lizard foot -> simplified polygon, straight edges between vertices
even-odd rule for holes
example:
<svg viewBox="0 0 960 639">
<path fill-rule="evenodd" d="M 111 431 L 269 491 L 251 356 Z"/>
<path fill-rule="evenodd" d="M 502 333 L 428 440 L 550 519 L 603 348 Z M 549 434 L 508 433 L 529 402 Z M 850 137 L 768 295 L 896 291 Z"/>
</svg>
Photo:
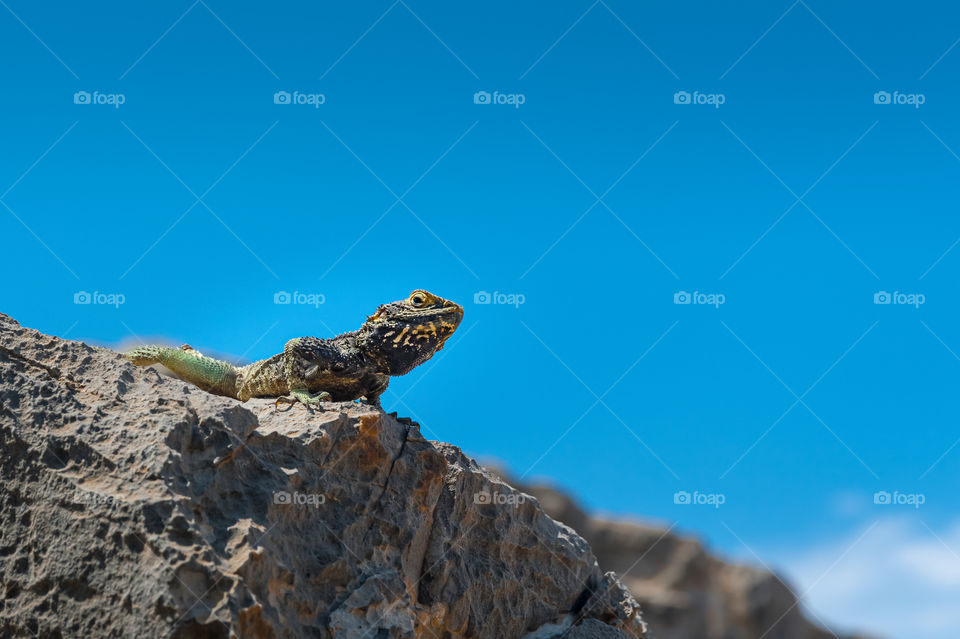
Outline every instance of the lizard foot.
<svg viewBox="0 0 960 639">
<path fill-rule="evenodd" d="M 331 401 L 331 397 L 330 393 L 323 391 L 312 395 L 308 392 L 303 390 L 293 390 L 290 395 L 278 397 L 275 403 L 275 407 L 279 407 L 280 403 L 291 404 L 301 403 L 310 408 L 316 408 L 320 409 L 321 402 L 327 402 Z"/>
<path fill-rule="evenodd" d="M 375 408 L 382 409 L 381 402 L 379 396 L 375 396 L 371 397 L 363 396 L 357 400 L 357 403 Z"/>
</svg>

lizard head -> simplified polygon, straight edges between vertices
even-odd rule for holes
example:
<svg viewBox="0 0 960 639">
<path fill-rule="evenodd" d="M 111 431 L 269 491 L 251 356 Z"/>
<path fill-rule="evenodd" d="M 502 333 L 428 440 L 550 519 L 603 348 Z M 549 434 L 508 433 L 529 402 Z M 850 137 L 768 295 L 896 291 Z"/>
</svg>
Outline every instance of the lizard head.
<svg viewBox="0 0 960 639">
<path fill-rule="evenodd" d="M 415 290 L 406 299 L 382 305 L 369 317 L 360 330 L 360 345 L 366 355 L 376 362 L 381 372 L 390 375 L 404 375 L 418 365 L 426 361 L 443 348 L 444 343 L 454 332 L 463 318 L 463 307 L 423 290 Z"/>
</svg>

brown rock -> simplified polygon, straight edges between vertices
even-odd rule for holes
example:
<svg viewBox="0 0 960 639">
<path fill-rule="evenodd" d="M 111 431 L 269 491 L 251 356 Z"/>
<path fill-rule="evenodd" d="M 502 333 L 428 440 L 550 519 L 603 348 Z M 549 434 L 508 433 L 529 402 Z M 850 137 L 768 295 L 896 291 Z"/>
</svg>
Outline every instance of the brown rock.
<svg viewBox="0 0 960 639">
<path fill-rule="evenodd" d="M 807 618 L 792 591 L 780 577 L 768 571 L 727 562 L 708 553 L 698 540 L 674 534 L 663 527 L 632 521 L 618 521 L 592 517 L 586 513 L 566 494 L 548 485 L 511 482 L 523 491 L 535 496 L 549 516 L 568 524 L 580 533 L 591 546 L 602 569 L 615 571 L 642 607 L 651 638 L 659 639 L 829 639 L 837 636 Z M 492 471 L 504 476 L 504 471 Z"/>
<path fill-rule="evenodd" d="M 601 572 L 587 543 L 570 528 L 548 517 L 537 502 L 492 476 L 452 445 L 425 441 L 416 426 L 354 403 L 332 404 L 327 412 L 312 412 L 301 406 L 275 409 L 269 400 L 237 401 L 208 394 L 150 369 L 137 369 L 114 352 L 39 334 L 0 314 L 0 589 L 0 637 L 270 638 L 323 637 L 640 638 L 644 631 L 636 603 L 612 574 Z"/>
</svg>

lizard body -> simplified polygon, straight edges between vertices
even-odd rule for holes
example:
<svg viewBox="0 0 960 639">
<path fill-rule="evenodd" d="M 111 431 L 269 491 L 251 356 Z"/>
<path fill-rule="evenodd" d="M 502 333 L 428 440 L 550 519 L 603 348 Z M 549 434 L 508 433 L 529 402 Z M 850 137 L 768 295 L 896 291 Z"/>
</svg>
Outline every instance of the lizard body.
<svg viewBox="0 0 960 639">
<path fill-rule="evenodd" d="M 463 317 L 463 307 L 423 290 L 414 290 L 407 299 L 383 305 L 357 330 L 330 338 L 302 337 L 288 340 L 282 353 L 241 367 L 205 356 L 186 344 L 179 348 L 159 346 L 139 346 L 125 354 L 136 365 L 163 364 L 185 380 L 208 392 L 235 398 L 244 401 L 253 397 L 278 397 L 277 402 L 297 403 L 315 406 L 322 401 L 348 401 L 363 398 L 370 404 L 378 404 L 380 395 L 386 390 L 391 376 L 403 375 L 433 356 L 457 328 Z"/>
</svg>

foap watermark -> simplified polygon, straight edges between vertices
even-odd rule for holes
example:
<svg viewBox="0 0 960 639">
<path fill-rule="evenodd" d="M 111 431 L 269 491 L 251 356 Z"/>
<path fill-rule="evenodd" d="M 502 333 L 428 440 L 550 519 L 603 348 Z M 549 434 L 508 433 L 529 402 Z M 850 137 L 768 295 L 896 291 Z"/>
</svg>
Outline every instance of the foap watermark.
<svg viewBox="0 0 960 639">
<path fill-rule="evenodd" d="M 114 507 L 120 504 L 121 500 L 117 497 L 113 495 L 105 494 L 92 491 L 87 491 L 79 488 L 74 491 L 72 501 L 74 503 L 89 506 L 101 506 Z"/>
<path fill-rule="evenodd" d="M 691 104 L 698 105 L 710 105 L 717 109 L 726 102 L 725 94 L 719 93 L 703 93 L 699 91 L 690 92 L 682 90 L 673 94 L 673 103 L 680 105 L 687 105 Z"/>
<path fill-rule="evenodd" d="M 99 91 L 90 92 L 82 90 L 73 93 L 73 103 L 79 105 L 109 105 L 118 108 L 127 101 L 124 93 L 103 93 Z"/>
<path fill-rule="evenodd" d="M 474 504 L 483 505 L 517 505 L 526 502 L 526 495 L 522 493 L 501 493 L 496 491 L 492 492 L 485 490 L 474 493 L 473 498 Z"/>
<path fill-rule="evenodd" d="M 692 493 L 684 490 L 674 492 L 673 498 L 674 504 L 681 505 L 706 505 L 718 508 L 726 502 L 726 498 L 724 494 L 720 493 L 705 493 L 695 490 Z"/>
<path fill-rule="evenodd" d="M 881 105 L 909 105 L 917 108 L 926 102 L 925 94 L 919 93 L 904 93 L 897 91 L 890 92 L 882 90 L 874 93 L 873 98 L 874 104 Z"/>
<path fill-rule="evenodd" d="M 895 490 L 894 492 L 882 491 L 874 492 L 873 499 L 874 504 L 879 505 L 904 505 L 911 506 L 917 509 L 926 502 L 925 494 L 919 493 L 904 493 Z"/>
<path fill-rule="evenodd" d="M 489 92 L 481 90 L 473 94 L 473 100 L 474 104 L 483 105 L 493 104 L 500 105 L 511 105 L 517 108 L 526 102 L 525 94 L 515 93 L 502 93 L 498 91 Z"/>
<path fill-rule="evenodd" d="M 324 94 L 316 93 L 306 93 L 295 90 L 291 92 L 283 90 L 274 93 L 273 98 L 274 104 L 281 105 L 308 105 L 318 109 L 320 105 L 324 104 L 326 99 Z"/>
<path fill-rule="evenodd" d="M 725 303 L 726 299 L 725 295 L 721 293 L 708 293 L 697 291 L 690 293 L 686 291 L 679 291 L 674 293 L 673 300 L 674 304 L 679 305 L 711 305 L 716 308 Z"/>
<path fill-rule="evenodd" d="M 917 308 L 925 303 L 926 299 L 925 295 L 921 293 L 906 293 L 898 291 L 891 293 L 884 291 L 877 291 L 872 298 L 875 305 L 908 305 Z"/>
<path fill-rule="evenodd" d="M 125 295 L 121 293 L 108 293 L 96 291 L 92 293 L 82 290 L 75 293 L 73 297 L 74 304 L 81 305 L 105 305 L 118 307 L 125 303 Z"/>
<path fill-rule="evenodd" d="M 318 493 L 306 493 L 282 491 L 275 491 L 273 494 L 273 503 L 277 505 L 306 506 L 318 507 L 326 502 L 326 495 Z"/>
<path fill-rule="evenodd" d="M 325 303 L 325 295 L 320 293 L 310 293 L 295 291 L 292 293 L 285 291 L 278 291 L 273 295 L 274 304 L 281 305 L 308 305 L 316 308 Z"/>
<path fill-rule="evenodd" d="M 505 293 L 497 291 L 490 293 L 486 291 L 479 291 L 474 294 L 474 303 L 480 305 L 511 305 L 517 308 L 524 303 L 526 299 L 524 294 L 518 293 Z"/>
</svg>

